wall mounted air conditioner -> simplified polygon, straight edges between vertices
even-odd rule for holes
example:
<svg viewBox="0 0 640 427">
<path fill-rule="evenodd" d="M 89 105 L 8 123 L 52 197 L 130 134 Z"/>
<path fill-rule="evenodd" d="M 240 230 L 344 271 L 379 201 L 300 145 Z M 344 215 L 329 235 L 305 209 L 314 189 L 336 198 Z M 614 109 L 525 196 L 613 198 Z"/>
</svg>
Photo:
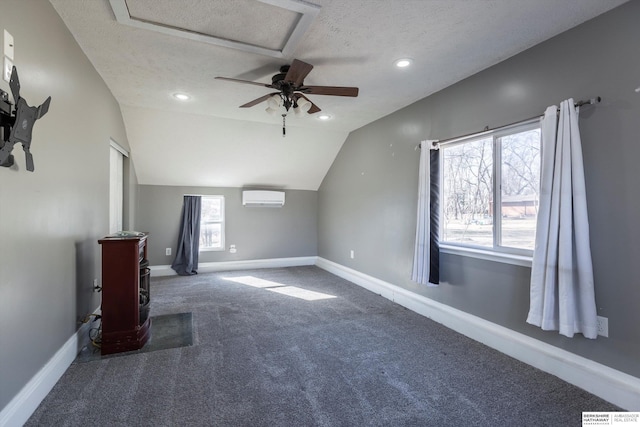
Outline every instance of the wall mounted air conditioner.
<svg viewBox="0 0 640 427">
<path fill-rule="evenodd" d="M 259 190 L 243 190 L 242 205 L 248 207 L 282 207 L 285 202 L 285 192 L 281 191 Z"/>
</svg>

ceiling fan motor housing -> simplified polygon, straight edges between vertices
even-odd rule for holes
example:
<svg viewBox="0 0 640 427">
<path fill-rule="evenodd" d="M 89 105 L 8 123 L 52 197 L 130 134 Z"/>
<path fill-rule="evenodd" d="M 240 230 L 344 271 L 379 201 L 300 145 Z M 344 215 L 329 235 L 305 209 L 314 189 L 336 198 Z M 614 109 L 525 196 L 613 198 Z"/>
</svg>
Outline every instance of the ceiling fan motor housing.
<svg viewBox="0 0 640 427">
<path fill-rule="evenodd" d="M 281 73 L 274 75 L 272 78 L 272 85 L 277 87 L 277 86 L 283 82 L 286 75 L 286 73 Z"/>
</svg>

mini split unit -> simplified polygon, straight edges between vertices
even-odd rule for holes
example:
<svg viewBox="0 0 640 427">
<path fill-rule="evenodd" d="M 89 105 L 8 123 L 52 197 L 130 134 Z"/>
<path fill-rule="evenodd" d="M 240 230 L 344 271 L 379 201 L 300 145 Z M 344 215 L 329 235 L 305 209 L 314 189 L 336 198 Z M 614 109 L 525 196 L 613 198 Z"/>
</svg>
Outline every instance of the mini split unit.
<svg viewBox="0 0 640 427">
<path fill-rule="evenodd" d="M 282 207 L 285 202 L 285 193 L 281 191 L 253 190 L 246 190 L 248 191 L 243 191 L 242 204 L 247 207 Z"/>
</svg>

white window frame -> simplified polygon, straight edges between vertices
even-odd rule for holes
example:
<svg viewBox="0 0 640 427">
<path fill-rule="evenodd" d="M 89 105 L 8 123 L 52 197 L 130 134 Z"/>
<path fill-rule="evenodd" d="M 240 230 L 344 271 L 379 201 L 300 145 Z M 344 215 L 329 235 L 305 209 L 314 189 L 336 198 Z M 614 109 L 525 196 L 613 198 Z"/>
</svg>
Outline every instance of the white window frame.
<svg viewBox="0 0 640 427">
<path fill-rule="evenodd" d="M 442 252 L 488 260 L 530 267 L 533 254 L 533 250 L 499 245 L 502 229 L 502 209 L 501 172 L 502 174 L 501 143 L 500 138 L 506 136 L 535 129 L 540 129 L 540 117 L 492 130 L 466 136 L 445 142 L 440 147 L 440 161 L 443 166 L 444 150 L 450 147 L 492 137 L 492 180 L 493 204 L 492 208 L 493 214 L 493 247 L 468 244 L 457 242 L 451 242 L 440 240 L 440 248 Z M 444 191 L 444 171 L 442 170 L 440 178 L 440 188 Z M 444 220 L 444 204 L 440 203 L 440 218 Z"/>
<path fill-rule="evenodd" d="M 210 223 L 221 224 L 220 248 L 208 247 L 199 246 L 199 252 L 226 251 L 225 244 L 225 200 L 224 196 L 220 195 L 201 195 L 201 202 L 204 202 L 205 199 L 219 199 L 221 208 L 221 217 L 220 221 L 213 221 Z M 201 213 L 200 233 L 202 233 L 204 225 L 202 215 Z"/>
</svg>

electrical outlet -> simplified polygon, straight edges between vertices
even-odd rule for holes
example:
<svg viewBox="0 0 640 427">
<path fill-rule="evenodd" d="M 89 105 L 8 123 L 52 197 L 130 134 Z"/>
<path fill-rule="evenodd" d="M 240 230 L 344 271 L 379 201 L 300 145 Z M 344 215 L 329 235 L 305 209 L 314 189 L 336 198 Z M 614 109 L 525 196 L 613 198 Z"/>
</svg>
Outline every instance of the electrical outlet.
<svg viewBox="0 0 640 427">
<path fill-rule="evenodd" d="M 609 337 L 608 336 L 608 318 L 600 316 L 597 316 L 597 332 L 599 336 Z"/>
<path fill-rule="evenodd" d="M 171 248 L 166 248 L 165 252 L 167 256 L 170 256 L 172 251 Z"/>
<path fill-rule="evenodd" d="M 5 55 L 4 59 L 3 72 L 3 78 L 6 82 L 10 82 L 13 64 L 11 60 L 7 57 Z"/>
<path fill-rule="evenodd" d="M 350 250 L 350 258 L 353 259 L 355 258 L 355 255 L 354 250 Z"/>
<path fill-rule="evenodd" d="M 101 291 L 101 288 L 98 283 L 98 279 L 96 278 L 94 278 L 93 281 L 93 292 L 97 293 Z"/>
<path fill-rule="evenodd" d="M 5 56 L 12 60 L 14 59 L 14 40 L 12 35 L 5 29 L 3 33 L 3 37 L 4 43 L 3 52 Z"/>
<path fill-rule="evenodd" d="M 229 250 L 230 253 L 235 253 L 237 252 L 236 245 L 230 245 Z"/>
</svg>

